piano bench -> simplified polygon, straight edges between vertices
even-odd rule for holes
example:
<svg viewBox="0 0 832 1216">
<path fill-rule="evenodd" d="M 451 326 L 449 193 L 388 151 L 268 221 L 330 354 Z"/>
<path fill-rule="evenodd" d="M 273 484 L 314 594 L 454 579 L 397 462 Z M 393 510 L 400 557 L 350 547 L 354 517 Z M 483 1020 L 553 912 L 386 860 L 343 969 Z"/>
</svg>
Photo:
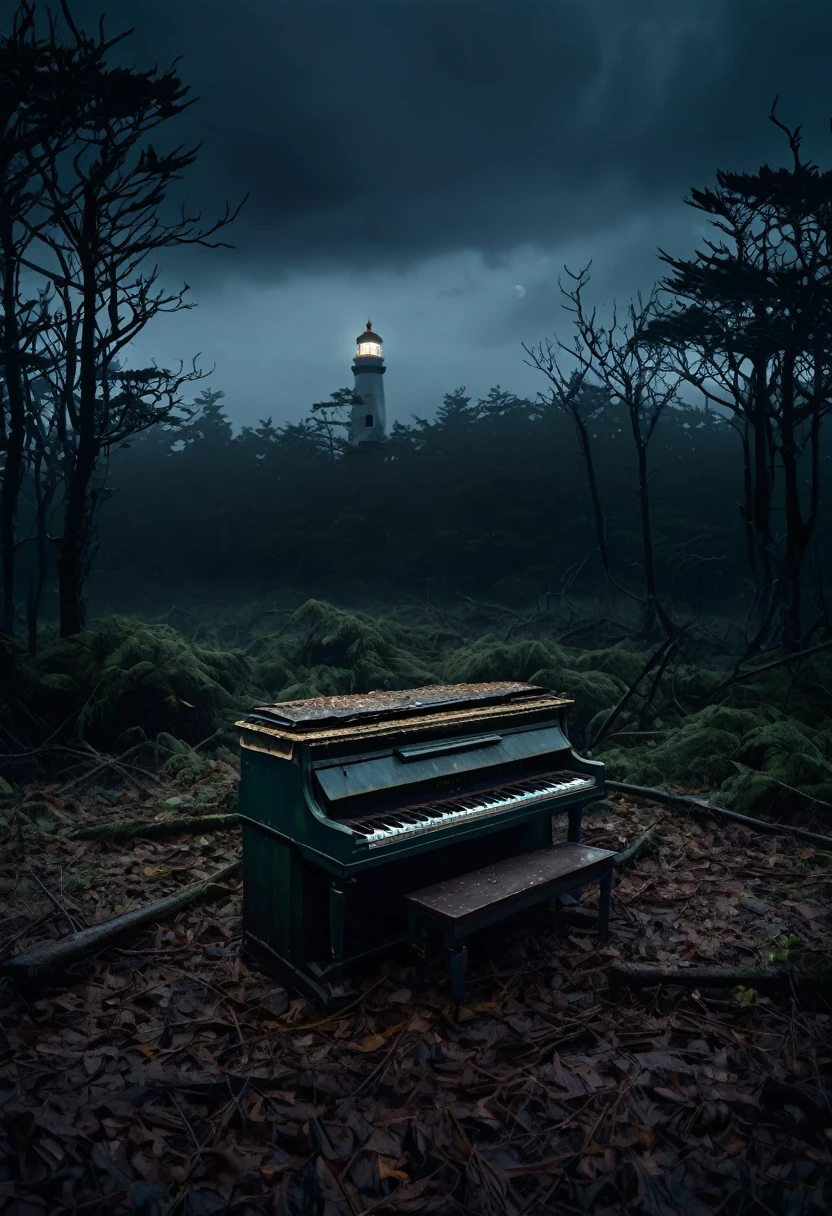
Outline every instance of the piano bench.
<svg viewBox="0 0 832 1216">
<path fill-rule="evenodd" d="M 559 895 L 589 882 L 600 881 L 599 941 L 607 941 L 614 852 L 571 842 L 517 855 L 475 871 L 413 892 L 406 896 L 410 942 L 418 949 L 423 949 L 430 930 L 442 930 L 450 958 L 452 1001 L 457 1007 L 463 1002 L 467 961 L 466 937 L 537 903 L 550 901 Z"/>
</svg>

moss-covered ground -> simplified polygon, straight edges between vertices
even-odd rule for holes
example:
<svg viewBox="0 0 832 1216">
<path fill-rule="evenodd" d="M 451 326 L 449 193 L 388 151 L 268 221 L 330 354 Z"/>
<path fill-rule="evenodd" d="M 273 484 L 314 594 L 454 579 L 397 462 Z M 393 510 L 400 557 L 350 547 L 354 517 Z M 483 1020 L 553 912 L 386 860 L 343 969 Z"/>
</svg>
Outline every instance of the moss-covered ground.
<svg viewBox="0 0 832 1216">
<path fill-rule="evenodd" d="M 591 744 L 608 715 L 643 669 L 651 648 L 635 639 L 602 644 L 603 625 L 577 633 L 553 615 L 526 622 L 491 605 L 461 604 L 453 610 L 416 605 L 361 613 L 312 598 L 294 609 L 261 607 L 240 617 L 206 623 L 179 609 L 158 623 L 117 616 L 102 617 L 73 639 L 44 638 L 34 660 L 23 648 L 0 639 L 0 728 L 4 749 L 24 759 L 3 771 L 8 782 L 29 774 L 32 752 L 40 759 L 79 744 L 116 755 L 160 738 L 234 749 L 233 721 L 256 703 L 310 696 L 418 686 L 433 683 L 520 679 L 543 684 L 573 699 L 570 731 L 574 745 L 605 760 L 609 776 L 634 783 L 711 792 L 719 803 L 752 814 L 825 816 L 832 803 L 832 651 L 822 652 L 719 690 L 732 670 L 730 652 L 715 641 L 716 629 L 694 626 L 655 689 L 651 672 L 595 750 Z"/>
</svg>

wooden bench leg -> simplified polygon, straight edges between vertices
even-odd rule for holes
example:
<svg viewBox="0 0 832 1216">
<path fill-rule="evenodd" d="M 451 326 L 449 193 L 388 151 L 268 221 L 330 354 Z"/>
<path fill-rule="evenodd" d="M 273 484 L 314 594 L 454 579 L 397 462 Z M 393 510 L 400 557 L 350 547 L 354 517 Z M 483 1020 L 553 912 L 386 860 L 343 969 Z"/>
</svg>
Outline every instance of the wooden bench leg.
<svg viewBox="0 0 832 1216">
<path fill-rule="evenodd" d="M 599 942 L 603 943 L 608 940 L 609 926 L 609 917 L 613 876 L 613 870 L 611 865 L 608 872 L 602 879 L 600 884 L 599 907 L 599 919 L 598 932 Z"/>
<path fill-rule="evenodd" d="M 582 827 L 582 806 L 575 806 L 568 809 L 568 822 L 567 841 L 571 843 L 580 843 Z M 576 887 L 568 892 L 564 906 L 569 906 L 569 896 L 576 903 L 580 901 L 582 894 L 582 887 Z"/>
<path fill-rule="evenodd" d="M 465 979 L 467 968 L 468 952 L 464 942 L 456 941 L 449 945 L 449 953 L 451 988 L 451 994 L 454 1005 L 458 1007 L 463 1003 L 465 994 Z"/>
</svg>

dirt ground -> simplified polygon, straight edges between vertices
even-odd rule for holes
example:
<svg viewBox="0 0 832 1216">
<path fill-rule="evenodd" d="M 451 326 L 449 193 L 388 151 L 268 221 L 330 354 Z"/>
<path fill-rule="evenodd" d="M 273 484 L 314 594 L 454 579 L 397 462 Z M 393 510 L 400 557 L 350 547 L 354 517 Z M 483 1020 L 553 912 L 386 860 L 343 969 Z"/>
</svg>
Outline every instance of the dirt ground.
<svg viewBox="0 0 832 1216">
<path fill-rule="evenodd" d="M 598 892 L 588 889 L 575 910 L 527 914 L 473 945 L 466 1004 L 455 1018 L 441 958 L 426 971 L 404 950 L 354 978 L 362 995 L 347 1009 L 324 1016 L 239 959 L 240 889 L 235 879 L 214 899 L 103 952 L 58 986 L 28 997 L 7 985 L 0 990 L 0 1208 L 14 1216 L 121 1214 L 200 1216 L 223 1212 L 353 1216 L 396 1212 L 528 1216 L 550 1212 L 807 1216 L 832 1211 L 832 1012 L 821 997 L 802 1007 L 794 992 L 770 999 L 751 989 L 654 988 L 610 994 L 604 972 L 612 960 L 742 966 L 828 955 L 832 858 L 784 838 L 695 823 L 659 806 L 617 799 L 586 815 L 585 840 L 620 851 L 654 824 L 661 844 L 624 872 L 613 894 L 610 943 L 599 949 L 594 937 Z M 218 760 L 201 789 L 133 783 L 129 792 L 38 789 L 0 815 L 0 952 L 4 957 L 158 897 L 220 869 L 240 854 L 237 831 L 118 843 L 76 839 L 78 825 L 188 812 L 196 799 L 202 813 L 228 808 L 235 772 Z"/>
</svg>

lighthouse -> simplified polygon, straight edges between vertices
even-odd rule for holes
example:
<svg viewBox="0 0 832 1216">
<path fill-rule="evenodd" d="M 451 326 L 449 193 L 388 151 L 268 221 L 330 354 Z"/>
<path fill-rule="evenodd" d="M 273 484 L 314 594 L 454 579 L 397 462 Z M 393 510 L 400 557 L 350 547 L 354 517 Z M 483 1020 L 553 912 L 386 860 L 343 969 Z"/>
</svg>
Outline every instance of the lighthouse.
<svg viewBox="0 0 832 1216">
<path fill-rule="evenodd" d="M 386 370 L 381 349 L 382 338 L 373 331 L 371 321 L 367 320 L 365 331 L 358 336 L 356 354 L 353 361 L 354 391 L 361 399 L 360 403 L 353 405 L 350 430 L 350 439 L 353 444 L 382 441 L 386 436 L 386 417 L 383 376 Z"/>
</svg>

